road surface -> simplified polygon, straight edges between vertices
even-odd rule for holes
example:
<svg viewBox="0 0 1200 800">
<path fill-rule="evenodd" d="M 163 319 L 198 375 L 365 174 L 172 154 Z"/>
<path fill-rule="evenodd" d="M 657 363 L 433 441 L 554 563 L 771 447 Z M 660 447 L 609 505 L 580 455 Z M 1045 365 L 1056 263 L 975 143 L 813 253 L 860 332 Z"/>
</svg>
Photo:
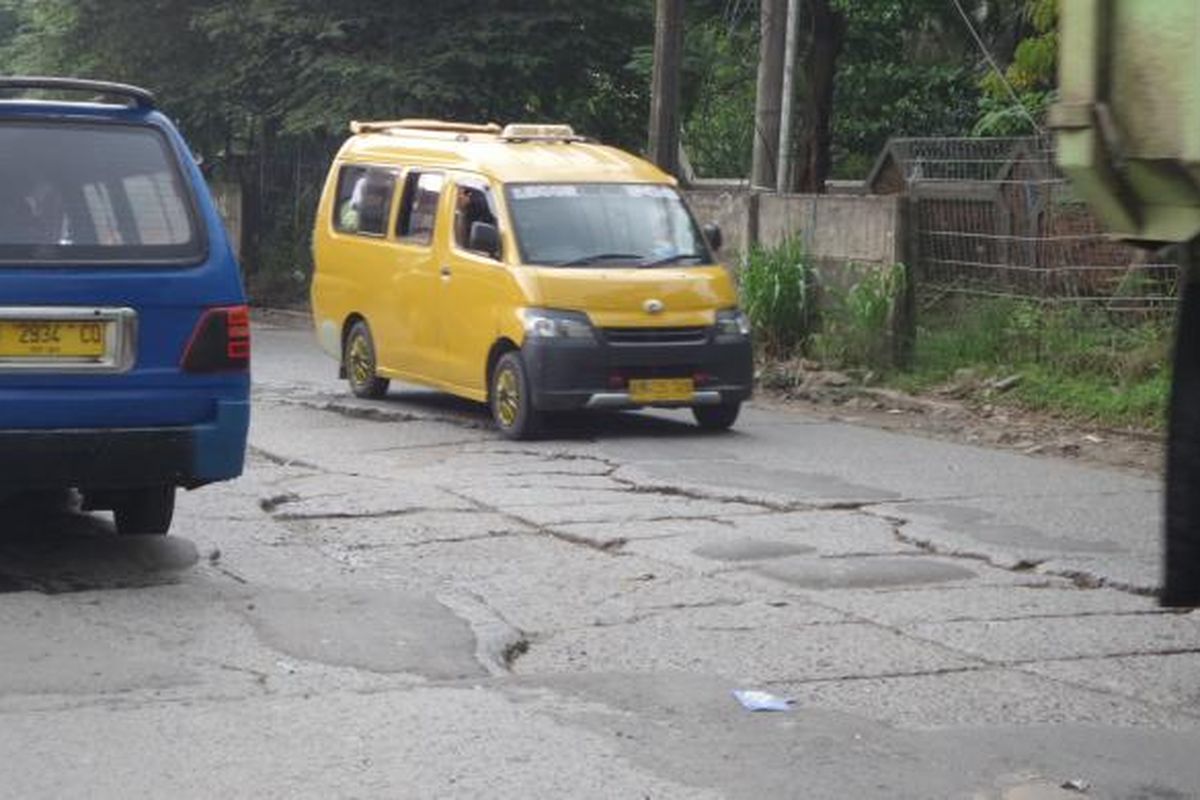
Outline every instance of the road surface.
<svg viewBox="0 0 1200 800">
<path fill-rule="evenodd" d="M 751 407 L 731 434 L 702 434 L 684 413 L 629 414 L 561 422 L 550 440 L 511 444 L 494 434 L 482 407 L 401 386 L 380 402 L 351 399 L 305 330 L 266 325 L 255 330 L 255 416 L 246 477 L 182 496 L 172 537 L 117 538 L 106 514 L 81 515 L 57 499 L 5 508 L 0 521 L 0 797 L 256 797 L 907 798 L 1200 797 L 1200 614 L 1160 612 L 1148 594 L 1158 582 L 1160 491 L 1153 479 L 828 422 L 814 416 Z M 732 697 L 736 689 L 756 689 L 794 701 L 784 712 L 748 712 Z"/>
</svg>

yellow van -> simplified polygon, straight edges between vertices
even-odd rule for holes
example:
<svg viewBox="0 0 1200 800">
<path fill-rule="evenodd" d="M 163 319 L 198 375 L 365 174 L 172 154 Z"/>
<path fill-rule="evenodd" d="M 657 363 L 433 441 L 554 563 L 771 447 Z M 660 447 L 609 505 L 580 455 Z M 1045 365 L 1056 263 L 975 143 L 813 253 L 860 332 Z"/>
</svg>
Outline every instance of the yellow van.
<svg viewBox="0 0 1200 800">
<path fill-rule="evenodd" d="M 698 227 L 677 190 L 674 179 L 641 159 L 575 135 L 568 125 L 472 125 L 425 120 L 358 122 L 334 161 L 324 187 L 315 224 L 312 302 L 317 335 L 323 348 L 340 361 L 342 374 L 358 397 L 381 397 L 392 379 L 426 385 L 489 405 L 500 432 L 513 439 L 534 436 L 546 411 L 690 406 L 700 427 L 722 430 L 732 425 L 751 390 L 753 369 L 749 322 L 739 309 L 730 275 L 714 258 L 722 239 L 717 226 Z"/>
</svg>

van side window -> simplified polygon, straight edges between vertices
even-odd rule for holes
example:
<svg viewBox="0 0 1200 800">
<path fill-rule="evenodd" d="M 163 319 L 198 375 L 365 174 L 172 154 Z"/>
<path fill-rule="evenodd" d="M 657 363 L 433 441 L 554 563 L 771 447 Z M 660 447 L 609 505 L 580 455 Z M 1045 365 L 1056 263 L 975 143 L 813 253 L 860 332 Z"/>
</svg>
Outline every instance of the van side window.
<svg viewBox="0 0 1200 800">
<path fill-rule="evenodd" d="M 395 184 L 395 175 L 387 170 L 353 166 L 342 167 L 339 179 L 333 220 L 335 229 L 341 232 L 377 236 L 385 236 Z"/>
<path fill-rule="evenodd" d="M 397 224 L 397 236 L 414 243 L 427 245 L 431 242 L 436 220 L 436 213 L 444 182 L 444 176 L 438 173 L 412 171 L 406 176 L 404 193 Z"/>
<path fill-rule="evenodd" d="M 490 189 L 483 183 L 459 183 L 456 188 L 455 201 L 454 240 L 457 247 L 464 250 L 470 250 L 470 233 L 473 223 L 484 223 L 494 226 L 498 225 Z"/>
</svg>

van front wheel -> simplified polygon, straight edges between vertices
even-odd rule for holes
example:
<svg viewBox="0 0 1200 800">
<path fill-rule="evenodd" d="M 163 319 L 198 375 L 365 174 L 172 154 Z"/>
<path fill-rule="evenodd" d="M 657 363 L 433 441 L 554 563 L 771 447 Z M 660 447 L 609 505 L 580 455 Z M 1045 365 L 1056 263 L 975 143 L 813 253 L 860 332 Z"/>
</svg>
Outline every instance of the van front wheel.
<svg viewBox="0 0 1200 800">
<path fill-rule="evenodd" d="M 360 320 L 353 325 L 345 341 L 343 359 L 346 374 L 352 393 L 359 398 L 376 399 L 384 397 L 388 391 L 389 381 L 376 375 L 377 364 L 375 348 L 369 327 L 365 321 Z"/>
<path fill-rule="evenodd" d="M 516 440 L 529 439 L 537 434 L 541 421 L 541 415 L 533 406 L 530 380 L 522 357 L 516 350 L 503 355 L 498 361 L 493 373 L 490 390 L 490 404 L 493 418 L 501 434 L 507 438 Z"/>
</svg>

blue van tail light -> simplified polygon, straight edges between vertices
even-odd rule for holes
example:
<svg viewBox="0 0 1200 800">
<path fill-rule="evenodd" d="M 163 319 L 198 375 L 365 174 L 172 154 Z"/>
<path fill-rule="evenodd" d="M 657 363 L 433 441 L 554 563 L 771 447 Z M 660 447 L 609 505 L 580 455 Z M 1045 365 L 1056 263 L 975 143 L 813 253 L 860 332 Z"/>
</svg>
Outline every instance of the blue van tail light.
<svg viewBox="0 0 1200 800">
<path fill-rule="evenodd" d="M 250 328 L 249 311 L 246 305 L 207 309 L 196 325 L 182 361 L 182 367 L 186 372 L 203 373 L 248 370 L 250 358 Z"/>
</svg>

